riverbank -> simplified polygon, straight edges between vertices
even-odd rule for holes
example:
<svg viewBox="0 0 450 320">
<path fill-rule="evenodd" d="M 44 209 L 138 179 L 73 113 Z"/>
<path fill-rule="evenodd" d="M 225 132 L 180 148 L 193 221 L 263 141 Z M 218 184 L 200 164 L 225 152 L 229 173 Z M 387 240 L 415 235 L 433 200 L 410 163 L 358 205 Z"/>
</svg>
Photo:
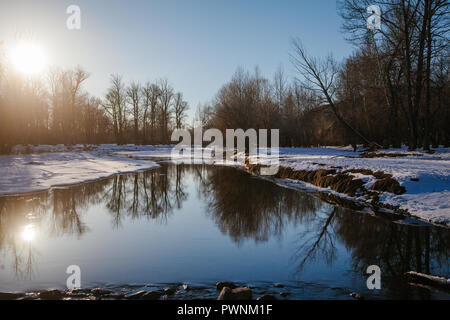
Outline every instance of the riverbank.
<svg viewBox="0 0 450 320">
<path fill-rule="evenodd" d="M 350 288 L 340 287 L 322 287 L 312 283 L 302 282 L 273 283 L 267 282 L 256 282 L 251 284 L 236 282 L 225 281 L 214 283 L 176 283 L 137 285 L 112 285 L 100 287 L 61 290 L 57 289 L 23 292 L 0 292 L 0 300 L 255 300 L 259 301 L 270 300 L 287 300 L 322 299 L 325 295 L 329 299 L 349 300 L 380 299 L 376 293 L 362 294 L 355 292 Z M 412 297 L 419 296 L 422 291 L 431 294 L 430 298 L 447 300 L 450 293 L 447 288 L 436 287 L 433 283 L 426 286 L 420 286 L 413 282 L 408 281 L 408 277 L 401 277 L 400 283 L 410 291 Z M 305 296 L 305 291 L 311 294 Z"/>
<path fill-rule="evenodd" d="M 277 183 L 309 191 L 320 192 L 321 197 L 325 197 L 331 202 L 360 210 L 367 206 L 380 214 L 403 216 L 411 216 L 424 221 L 450 227 L 450 166 L 450 148 L 435 149 L 433 154 L 418 151 L 410 152 L 405 148 L 401 149 L 390 149 L 377 152 L 353 152 L 352 147 L 321 147 L 319 148 L 279 148 L 279 171 L 274 177 Z M 259 167 L 267 165 L 270 161 L 269 157 L 262 157 L 247 159 L 244 164 L 243 155 L 238 163 L 208 159 L 207 162 L 219 165 L 238 165 L 255 174 L 259 174 Z M 150 150 L 118 151 L 119 155 L 141 159 L 171 158 L 170 149 L 162 149 L 158 147 Z M 191 160 L 181 156 L 178 160 L 185 161 Z"/>
<path fill-rule="evenodd" d="M 446 148 L 435 149 L 433 155 L 419 151 L 409 152 L 405 149 L 392 149 L 369 153 L 355 152 L 349 147 L 323 147 L 321 148 L 280 148 L 279 160 L 280 168 L 276 177 L 280 183 L 298 188 L 318 191 L 339 202 L 350 201 L 355 204 L 362 203 L 381 212 L 409 215 L 425 221 L 450 227 L 450 157 L 450 149 Z M 15 194 L 43 190 L 56 186 L 80 183 L 106 177 L 115 174 L 150 169 L 159 166 L 154 161 L 171 158 L 172 146 L 99 145 L 79 145 L 70 147 L 60 146 L 39 146 L 31 147 L 17 146 L 13 149 L 14 155 L 0 155 L 0 195 Z M 268 163 L 268 158 L 261 157 L 251 163 L 247 163 L 247 169 L 256 175 L 259 167 Z M 236 165 L 236 163 L 210 161 L 208 163 L 220 165 Z M 189 161 L 181 156 L 178 160 Z"/>
<path fill-rule="evenodd" d="M 0 155 L 0 196 L 21 194 L 47 190 L 53 187 L 72 185 L 92 181 L 109 177 L 115 174 L 137 172 L 135 171 L 147 170 L 159 167 L 155 162 L 125 158 L 111 154 L 115 147 L 97 147 L 91 146 L 87 148 L 81 146 L 68 148 L 63 146 L 37 146 L 29 149 L 16 147 L 16 153 L 11 155 Z"/>
<path fill-rule="evenodd" d="M 359 152 L 354 152 L 349 148 L 306 148 L 280 149 L 280 169 L 275 177 L 285 183 L 299 188 L 310 189 L 324 193 L 335 199 L 338 198 L 345 202 L 349 200 L 355 203 L 363 203 L 377 212 L 396 213 L 402 215 L 410 215 L 422 220 L 450 227 L 450 170 L 450 149 L 437 149 L 433 155 L 421 152 L 409 152 L 405 149 L 395 149 L 369 153 Z M 258 166 L 264 165 L 268 161 L 263 159 L 255 165 L 247 165 L 248 169 L 253 172 L 258 171 Z"/>
</svg>

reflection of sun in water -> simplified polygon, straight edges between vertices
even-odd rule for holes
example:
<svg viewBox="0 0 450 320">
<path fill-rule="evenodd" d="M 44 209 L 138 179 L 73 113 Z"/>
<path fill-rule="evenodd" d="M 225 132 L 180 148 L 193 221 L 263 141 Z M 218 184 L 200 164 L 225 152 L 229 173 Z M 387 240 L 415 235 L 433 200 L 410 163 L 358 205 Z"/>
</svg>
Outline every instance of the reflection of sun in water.
<svg viewBox="0 0 450 320">
<path fill-rule="evenodd" d="M 40 47 L 34 44 L 30 43 L 21 43 L 9 51 L 9 57 L 15 69 L 20 72 L 24 74 L 31 75 L 36 74 L 40 72 L 45 68 L 46 64 L 45 54 Z"/>
<path fill-rule="evenodd" d="M 36 229 L 34 225 L 32 224 L 30 224 L 25 226 L 23 231 L 22 234 L 22 239 L 27 242 L 30 242 L 34 240 L 36 236 Z"/>
</svg>

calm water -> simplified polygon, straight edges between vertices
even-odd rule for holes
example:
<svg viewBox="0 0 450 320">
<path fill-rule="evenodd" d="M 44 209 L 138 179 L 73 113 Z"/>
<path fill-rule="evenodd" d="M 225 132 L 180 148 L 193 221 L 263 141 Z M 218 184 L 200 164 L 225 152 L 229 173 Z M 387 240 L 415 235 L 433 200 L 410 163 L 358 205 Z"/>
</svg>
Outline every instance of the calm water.
<svg viewBox="0 0 450 320">
<path fill-rule="evenodd" d="M 108 287 L 132 285 L 141 286 L 152 284 L 178 282 L 211 286 L 217 281 L 230 280 L 257 287 L 262 292 L 291 292 L 290 299 L 322 298 L 347 299 L 353 290 L 362 293 L 369 298 L 449 298 L 448 294 L 407 284 L 397 280 L 404 272 L 410 270 L 449 277 L 449 256 L 450 230 L 442 228 L 402 225 L 330 205 L 306 193 L 281 187 L 233 168 L 186 165 L 165 164 L 160 169 L 136 174 L 116 176 L 105 180 L 33 195 L 0 198 L 0 291 L 25 291 L 52 288 L 64 288 L 67 276 L 66 269 L 69 265 L 80 265 L 83 287 L 103 286 Z M 372 264 L 380 265 L 382 272 L 382 290 L 375 292 L 367 290 L 365 269 Z M 284 283 L 285 289 L 274 289 L 272 283 Z"/>
</svg>

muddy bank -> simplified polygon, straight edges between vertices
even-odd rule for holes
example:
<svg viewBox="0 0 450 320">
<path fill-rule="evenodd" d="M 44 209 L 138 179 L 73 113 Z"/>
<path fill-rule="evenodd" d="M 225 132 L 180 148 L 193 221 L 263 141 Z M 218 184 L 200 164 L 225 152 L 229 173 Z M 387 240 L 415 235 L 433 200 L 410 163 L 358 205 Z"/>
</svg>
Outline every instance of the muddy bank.
<svg viewBox="0 0 450 320">
<path fill-rule="evenodd" d="M 354 210 L 360 211 L 369 208 L 375 215 L 394 220 L 404 219 L 409 213 L 405 210 L 383 203 L 379 199 L 384 192 L 400 195 L 406 193 L 406 188 L 400 185 L 400 183 L 389 174 L 379 171 L 374 172 L 367 169 L 346 169 L 335 167 L 329 169 L 309 170 L 295 170 L 289 167 L 280 166 L 279 171 L 273 178 L 278 179 L 285 179 L 305 182 L 321 188 L 328 188 L 337 193 L 330 193 L 318 191 L 315 193 L 320 199 L 330 203 L 335 204 Z M 258 164 L 251 164 L 246 160 L 246 168 L 249 173 L 260 176 L 261 169 L 265 166 Z M 376 179 L 369 189 L 365 188 L 366 182 L 359 178 L 355 177 L 354 173 L 367 176 L 371 176 Z"/>
<path fill-rule="evenodd" d="M 395 153 L 389 152 L 391 153 L 375 152 L 364 152 L 358 157 L 363 158 L 378 158 L 389 157 L 393 158 L 398 157 L 409 157 L 407 156 L 420 157 L 424 155 L 420 153 Z"/>
</svg>

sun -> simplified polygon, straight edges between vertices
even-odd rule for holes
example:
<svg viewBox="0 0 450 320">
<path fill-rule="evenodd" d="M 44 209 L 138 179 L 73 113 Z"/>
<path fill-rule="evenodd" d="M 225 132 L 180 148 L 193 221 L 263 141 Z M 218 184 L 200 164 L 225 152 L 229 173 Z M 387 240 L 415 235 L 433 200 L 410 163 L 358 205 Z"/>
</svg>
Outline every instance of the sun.
<svg viewBox="0 0 450 320">
<path fill-rule="evenodd" d="M 31 242 L 35 239 L 36 235 L 36 229 L 34 225 L 30 224 L 24 227 L 22 234 L 22 239 L 27 242 Z"/>
<path fill-rule="evenodd" d="M 9 58 L 14 68 L 18 71 L 26 75 L 33 75 L 41 72 L 46 66 L 46 62 L 45 55 L 42 49 L 38 45 L 31 43 L 20 43 L 15 47 L 10 50 Z"/>
</svg>

